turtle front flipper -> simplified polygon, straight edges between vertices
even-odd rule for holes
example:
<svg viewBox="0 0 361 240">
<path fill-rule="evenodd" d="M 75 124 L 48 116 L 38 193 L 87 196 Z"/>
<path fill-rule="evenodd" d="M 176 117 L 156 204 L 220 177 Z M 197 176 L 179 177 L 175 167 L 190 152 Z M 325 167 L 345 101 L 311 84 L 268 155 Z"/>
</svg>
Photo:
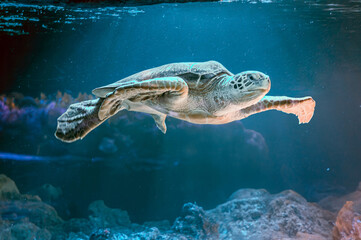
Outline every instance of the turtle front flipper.
<svg viewBox="0 0 361 240">
<path fill-rule="evenodd" d="M 100 121 L 106 118 L 118 109 L 122 105 L 124 100 L 128 100 L 134 102 L 138 102 L 156 98 L 166 93 L 170 94 L 170 97 L 182 97 L 188 95 L 188 86 L 186 82 L 181 78 L 177 77 L 166 77 L 164 78 L 156 78 L 147 80 L 139 81 L 131 81 L 121 84 L 114 89 L 114 84 L 109 85 L 108 84 L 109 88 L 106 86 L 93 90 L 93 92 L 96 96 L 99 91 L 103 95 L 105 89 L 109 89 L 110 91 L 106 96 L 99 110 L 98 115 Z M 102 88 L 102 91 L 98 90 Z"/>
<path fill-rule="evenodd" d="M 314 109 L 316 104 L 312 97 L 297 98 L 293 98 L 284 96 L 265 96 L 261 101 L 251 106 L 241 110 L 237 114 L 238 119 L 242 119 L 254 114 L 257 113 L 270 110 L 276 110 L 284 112 L 288 114 L 293 114 L 297 116 L 300 124 L 304 123 L 308 123 L 312 118 L 314 113 Z"/>
</svg>

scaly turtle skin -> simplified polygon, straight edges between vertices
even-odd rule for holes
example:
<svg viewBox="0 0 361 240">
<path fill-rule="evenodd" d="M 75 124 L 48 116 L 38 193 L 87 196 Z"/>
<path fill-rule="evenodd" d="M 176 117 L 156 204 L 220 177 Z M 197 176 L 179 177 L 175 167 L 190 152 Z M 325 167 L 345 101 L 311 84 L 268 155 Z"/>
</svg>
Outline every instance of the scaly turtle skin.
<svg viewBox="0 0 361 240">
<path fill-rule="evenodd" d="M 312 118 L 316 102 L 311 97 L 297 98 L 292 98 L 284 96 L 265 96 L 270 89 L 271 84 L 268 76 L 260 72 L 254 71 L 247 71 L 235 75 L 230 72 L 221 64 L 215 61 L 193 63 L 174 63 L 143 71 L 108 85 L 92 90 L 98 99 L 72 104 L 66 112 L 58 118 L 58 125 L 55 136 L 62 141 L 71 142 L 83 138 L 93 129 L 110 117 L 122 110 L 126 109 L 130 111 L 149 113 L 154 119 L 158 128 L 164 133 L 166 132 L 165 118 L 169 116 L 197 124 L 223 124 L 242 119 L 254 114 L 272 109 L 294 114 L 298 117 L 300 123 L 308 123 Z"/>
</svg>

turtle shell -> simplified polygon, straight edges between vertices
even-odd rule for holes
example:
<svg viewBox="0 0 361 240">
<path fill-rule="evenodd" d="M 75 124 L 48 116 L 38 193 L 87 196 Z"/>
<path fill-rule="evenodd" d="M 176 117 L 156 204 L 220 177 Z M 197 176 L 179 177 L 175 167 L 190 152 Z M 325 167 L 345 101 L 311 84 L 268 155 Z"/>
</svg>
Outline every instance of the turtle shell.
<svg viewBox="0 0 361 240">
<path fill-rule="evenodd" d="M 218 83 L 219 77 L 225 74 L 230 76 L 234 75 L 226 69 L 223 65 L 215 61 L 209 61 L 207 62 L 191 62 L 173 63 L 164 65 L 137 73 L 106 86 L 98 88 L 93 90 L 93 94 L 99 97 L 105 97 L 109 92 L 113 92 L 116 88 L 129 82 L 149 80 L 150 79 L 165 77 L 181 77 L 187 84 L 189 88 L 189 91 L 194 93 L 207 91 L 213 86 Z"/>
</svg>

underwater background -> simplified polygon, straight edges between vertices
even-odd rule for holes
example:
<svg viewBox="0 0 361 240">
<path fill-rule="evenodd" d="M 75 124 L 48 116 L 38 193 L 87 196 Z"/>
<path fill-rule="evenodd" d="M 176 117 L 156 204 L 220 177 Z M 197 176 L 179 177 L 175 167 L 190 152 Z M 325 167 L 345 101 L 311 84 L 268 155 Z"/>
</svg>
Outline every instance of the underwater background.
<svg viewBox="0 0 361 240">
<path fill-rule="evenodd" d="M 144 4 L 150 2 L 106 3 L 29 2 L 0 2 L 0 175 L 0 205 L 0 239 L 36 239 L 104 239 L 210 239 L 280 239 L 284 238 L 321 239 L 341 239 L 342 226 L 346 225 L 338 213 L 346 201 L 353 201 L 355 208 L 345 205 L 357 220 L 360 237 L 361 189 L 358 185 L 361 179 L 361 2 L 357 0 L 343 1 L 250 1 L 203 2 Z M 93 98 L 90 90 L 116 81 L 139 71 L 174 62 L 198 62 L 216 60 L 233 73 L 249 70 L 261 71 L 270 76 L 272 86 L 269 95 L 297 97 L 312 96 L 316 102 L 315 113 L 310 123 L 299 125 L 296 117 L 276 111 L 263 112 L 240 121 L 224 125 L 196 125 L 170 118 L 166 120 L 168 131 L 165 135 L 157 129 L 152 118 L 145 114 L 123 111 L 96 129 L 81 141 L 69 144 L 61 142 L 54 137 L 57 119 L 71 103 Z M 54 217 L 49 220 L 41 214 L 32 217 L 31 206 L 35 209 L 48 209 Z M 271 210 L 280 214 L 265 216 Z M 15 230 L 14 224 L 24 224 Z"/>
</svg>

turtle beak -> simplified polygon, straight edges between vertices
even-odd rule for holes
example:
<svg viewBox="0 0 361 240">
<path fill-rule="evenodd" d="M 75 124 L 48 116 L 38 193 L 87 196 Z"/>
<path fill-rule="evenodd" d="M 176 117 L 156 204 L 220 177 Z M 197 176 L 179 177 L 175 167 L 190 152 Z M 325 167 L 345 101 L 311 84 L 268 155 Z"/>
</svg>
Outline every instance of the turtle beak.
<svg viewBox="0 0 361 240">
<path fill-rule="evenodd" d="M 262 80 L 261 81 L 259 84 L 259 89 L 262 90 L 266 91 L 267 93 L 270 90 L 271 86 L 271 82 L 269 76 L 265 76 L 267 77 Z"/>
<path fill-rule="evenodd" d="M 268 87 L 267 92 L 270 90 L 271 86 L 271 82 L 269 76 L 267 76 L 266 80 L 268 84 Z"/>
</svg>

